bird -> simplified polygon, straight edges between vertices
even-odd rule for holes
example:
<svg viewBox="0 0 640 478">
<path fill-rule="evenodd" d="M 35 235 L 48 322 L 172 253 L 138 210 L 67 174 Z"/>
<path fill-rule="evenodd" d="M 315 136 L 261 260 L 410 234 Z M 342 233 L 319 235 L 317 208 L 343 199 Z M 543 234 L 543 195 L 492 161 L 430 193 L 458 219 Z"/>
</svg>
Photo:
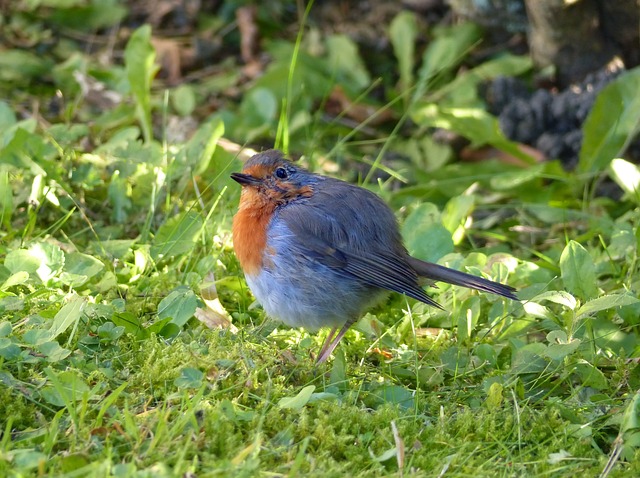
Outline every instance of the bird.
<svg viewBox="0 0 640 478">
<path fill-rule="evenodd" d="M 233 172 L 230 177 L 241 185 L 240 201 L 232 226 L 233 247 L 249 288 L 268 315 L 292 327 L 301 327 L 313 332 L 325 327 L 331 329 L 317 356 L 317 364 L 327 360 L 350 327 L 370 308 L 379 303 L 391 292 L 400 293 L 434 307 L 443 308 L 422 289 L 424 281 L 439 281 L 495 294 L 514 300 L 519 300 L 513 287 L 412 257 L 404 246 L 395 215 L 383 200 L 373 192 L 348 182 L 311 172 L 287 159 L 280 150 L 271 149 L 253 155 L 244 164 L 241 172 Z"/>
</svg>

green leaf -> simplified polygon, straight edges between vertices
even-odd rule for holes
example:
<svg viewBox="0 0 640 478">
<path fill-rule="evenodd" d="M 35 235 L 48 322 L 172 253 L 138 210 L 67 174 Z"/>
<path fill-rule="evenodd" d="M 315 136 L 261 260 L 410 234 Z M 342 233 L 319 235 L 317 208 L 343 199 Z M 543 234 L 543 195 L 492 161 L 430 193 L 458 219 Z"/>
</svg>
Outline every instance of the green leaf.
<svg viewBox="0 0 640 478">
<path fill-rule="evenodd" d="M 280 399 L 278 403 L 278 407 L 282 409 L 288 409 L 299 410 L 303 408 L 309 401 L 316 387 L 314 385 L 310 385 L 303 388 L 296 396 L 292 397 L 284 397 Z"/>
<path fill-rule="evenodd" d="M 609 165 L 609 173 L 611 177 L 629 197 L 637 203 L 640 203 L 640 168 L 636 165 L 620 158 L 614 158 Z"/>
<path fill-rule="evenodd" d="M 514 349 L 511 367 L 512 374 L 522 374 L 541 373 L 547 368 L 548 362 L 544 357 L 546 356 L 547 348 L 543 343 L 532 343 Z"/>
<path fill-rule="evenodd" d="M 112 322 L 106 322 L 99 327 L 97 331 L 100 341 L 104 342 L 108 342 L 116 340 L 123 334 L 125 330 L 125 326 L 117 326 Z"/>
<path fill-rule="evenodd" d="M 640 446 L 640 392 L 636 392 L 626 408 L 623 415 L 620 427 L 620 431 L 623 437 L 624 449 L 623 454 L 628 461 L 632 460 L 637 451 Z"/>
<path fill-rule="evenodd" d="M 600 92 L 583 126 L 583 139 L 577 168 L 579 172 L 596 172 L 604 170 L 614 158 L 618 157 L 640 127 L 640 81 L 640 67 L 622 74 Z"/>
<path fill-rule="evenodd" d="M 176 256 L 190 252 L 193 248 L 195 242 L 199 236 L 203 225 L 202 216 L 193 211 L 185 211 L 167 220 L 159 229 L 153 241 L 150 251 L 152 258 L 157 261 L 166 256 Z"/>
<path fill-rule="evenodd" d="M 75 299 L 63 306 L 54 317 L 53 322 L 49 330 L 52 339 L 55 338 L 64 332 L 72 325 L 76 324 L 82 316 L 86 301 L 81 298 L 75 298 Z"/>
<path fill-rule="evenodd" d="M 47 361 L 52 362 L 57 362 L 67 357 L 71 354 L 71 351 L 65 348 L 61 347 L 57 341 L 50 341 L 42 344 L 38 347 L 38 350 L 47 357 Z"/>
<path fill-rule="evenodd" d="M 499 76 L 513 77 L 521 75 L 525 73 L 533 68 L 533 62 L 530 55 L 525 55 L 519 56 L 508 54 L 501 54 L 498 57 L 481 62 L 477 67 L 465 71 L 459 72 L 455 78 L 437 91 L 438 97 L 461 90 L 470 89 L 476 89 L 478 84 L 487 82 Z"/>
<path fill-rule="evenodd" d="M 171 318 L 171 323 L 181 327 L 194 315 L 198 302 L 197 298 L 192 290 L 184 286 L 180 286 L 173 291 L 158 304 L 158 319 Z"/>
<path fill-rule="evenodd" d="M 23 87 L 28 84 L 30 80 L 44 76 L 53 66 L 50 60 L 43 55 L 36 54 L 34 49 L 4 49 L 0 57 L 0 83 L 18 83 Z"/>
<path fill-rule="evenodd" d="M 61 407 L 76 401 L 82 400 L 84 394 L 90 391 L 90 388 L 83 378 L 76 371 L 70 370 L 61 372 L 57 374 L 52 370 L 48 368 L 46 373 L 51 385 L 45 386 L 41 393 L 45 401 L 55 406 Z"/>
<path fill-rule="evenodd" d="M 398 67 L 400 78 L 400 91 L 403 92 L 409 89 L 413 84 L 413 69 L 415 61 L 414 57 L 415 53 L 415 46 L 418 32 L 416 18 L 414 12 L 402 11 L 395 16 L 390 25 L 389 30 L 389 37 L 392 44 L 394 53 L 398 62 Z"/>
<path fill-rule="evenodd" d="M 377 456 L 375 455 L 370 451 L 371 457 L 375 463 L 376 462 L 381 463 L 387 461 L 396 457 L 398 453 L 397 451 L 397 447 L 393 447 L 389 449 L 388 449 L 381 454 Z"/>
<path fill-rule="evenodd" d="M 495 382 L 490 385 L 486 400 L 485 401 L 485 406 L 490 410 L 497 410 L 501 407 L 503 399 L 503 385 L 497 382 Z"/>
<path fill-rule="evenodd" d="M 11 221 L 14 209 L 13 198 L 13 190 L 11 186 L 11 182 L 9 176 L 9 169 L 5 166 L 0 166 L 0 224 L 2 225 L 4 230 L 11 230 Z"/>
<path fill-rule="evenodd" d="M 41 452 L 28 448 L 23 449 L 15 449 L 8 454 L 11 458 L 12 465 L 15 470 L 29 470 L 37 468 L 45 467 L 48 459 L 47 455 Z"/>
<path fill-rule="evenodd" d="M 562 305 L 566 307 L 571 310 L 575 309 L 577 305 L 576 299 L 570 294 L 564 291 L 546 291 L 542 293 L 537 295 L 530 300 L 537 303 L 541 302 L 545 300 Z"/>
<path fill-rule="evenodd" d="M 56 6 L 52 9 L 51 16 L 51 21 L 58 24 L 65 29 L 89 32 L 105 29 L 118 24 L 126 17 L 128 10 L 126 6 L 117 0 L 95 0 L 89 1 L 63 0 L 63 2 L 57 0 L 38 0 L 38 3 L 49 4 L 54 4 L 48 6 Z M 72 8 L 61 8 L 59 4 L 63 3 L 69 4 L 73 4 Z"/>
<path fill-rule="evenodd" d="M 187 84 L 182 84 L 174 89 L 171 96 L 171 102 L 173 107 L 180 116 L 189 116 L 194 110 L 196 106 L 196 98 L 194 88 Z"/>
<path fill-rule="evenodd" d="M 65 264 L 64 268 L 65 272 L 84 278 L 84 279 L 81 283 L 74 282 L 75 287 L 81 285 L 99 273 L 104 269 L 104 264 L 99 260 L 92 256 L 78 252 L 71 252 L 65 255 Z"/>
<path fill-rule="evenodd" d="M 639 299 L 629 294 L 610 294 L 589 301 L 579 308 L 577 312 L 577 318 L 581 318 L 585 316 L 590 315 L 603 310 L 635 304 L 640 302 Z"/>
<path fill-rule="evenodd" d="M 2 321 L 4 322 L 0 322 L 0 337 L 6 337 L 11 334 L 12 330 L 12 326 L 10 322 L 8 321 Z"/>
<path fill-rule="evenodd" d="M 423 203 L 413 210 L 407 217 L 402 225 L 402 234 L 405 240 L 405 244 L 410 254 L 423 260 L 428 261 L 435 262 L 445 255 L 453 251 L 454 246 L 451 234 L 440 222 L 440 214 L 436 206 L 430 203 Z"/>
<path fill-rule="evenodd" d="M 535 165 L 530 165 L 526 168 L 519 168 L 513 171 L 509 171 L 493 176 L 490 180 L 491 187 L 497 190 L 502 191 L 510 190 L 521 187 L 525 184 L 541 177 L 545 172 L 545 164 L 533 164 Z"/>
<path fill-rule="evenodd" d="M 11 107 L 8 103 L 4 101 L 0 101 L 0 131 L 4 132 L 10 127 L 17 123 L 17 118 L 15 113 Z"/>
<path fill-rule="evenodd" d="M 151 26 L 145 25 L 136 30 L 131 36 L 126 46 L 124 53 L 125 66 L 130 86 L 136 105 L 136 113 L 143 131 L 145 142 L 150 142 L 152 138 L 151 107 L 151 99 L 150 92 L 152 80 L 160 67 L 154 64 L 156 53 L 151 43 Z"/>
<path fill-rule="evenodd" d="M 518 144 L 507 139 L 501 131 L 497 118 L 480 108 L 443 108 L 431 103 L 416 108 L 412 114 L 412 118 L 417 124 L 427 127 L 438 127 L 455 132 L 469 139 L 474 147 L 478 147 L 487 144 L 491 145 L 531 165 L 535 164 L 535 159 L 521 151 Z"/>
<path fill-rule="evenodd" d="M 181 370 L 181 376 L 175 379 L 174 383 L 178 388 L 189 389 L 197 389 L 201 387 L 204 376 L 203 372 L 197 369 L 193 368 L 185 368 Z"/>
<path fill-rule="evenodd" d="M 572 239 L 562 252 L 560 260 L 561 275 L 565 288 L 573 295 L 585 300 L 595 297 L 598 293 L 596 282 L 595 266 L 592 257 L 584 247 Z"/>
<path fill-rule="evenodd" d="M 566 332 L 559 330 L 555 330 L 547 333 L 547 341 L 550 343 L 546 350 L 545 355 L 552 360 L 561 360 L 576 351 L 582 342 L 578 339 L 574 339 L 569 341 Z"/>
<path fill-rule="evenodd" d="M 379 404 L 391 404 L 396 405 L 404 409 L 410 409 L 414 408 L 414 393 L 403 386 L 393 385 L 383 385 L 372 391 L 372 395 Z"/>
<path fill-rule="evenodd" d="M 442 213 L 442 225 L 451 233 L 454 244 L 459 244 L 464 237 L 466 220 L 473 211 L 475 204 L 475 195 L 463 195 L 455 196 L 448 201 Z"/>
<path fill-rule="evenodd" d="M 16 285 L 21 285 L 26 283 L 29 277 L 29 273 L 25 271 L 19 271 L 12 275 L 3 282 L 0 286 L 0 291 L 5 291 Z"/>
<path fill-rule="evenodd" d="M 609 387 L 608 381 L 602 372 L 591 364 L 584 360 L 582 360 L 575 364 L 575 370 L 582 380 L 584 386 L 592 387 L 599 390 L 603 390 Z"/>
<path fill-rule="evenodd" d="M 201 125 L 196 132 L 181 151 L 178 157 L 186 164 L 193 164 L 195 167 L 193 172 L 197 175 L 201 175 L 206 171 L 216 150 L 217 143 L 224 133 L 224 122 L 220 120 L 212 120 Z"/>
<path fill-rule="evenodd" d="M 339 83 L 345 83 L 357 90 L 365 89 L 371 83 L 371 79 L 364 63 L 358 51 L 357 44 L 347 36 L 342 34 L 335 34 L 326 39 L 330 67 L 335 70 Z"/>
<path fill-rule="evenodd" d="M 439 75 L 444 76 L 463 60 L 466 55 L 481 38 L 481 31 L 476 25 L 466 22 L 450 28 L 439 28 L 436 32 L 436 38 L 430 42 L 422 58 L 422 65 L 418 74 L 418 85 L 413 98 L 420 99 L 428 89 L 432 89 L 432 79 Z"/>
<path fill-rule="evenodd" d="M 39 276 L 43 283 L 47 284 L 60 273 L 65 262 L 64 252 L 58 246 L 47 242 L 33 244 L 27 250 L 21 249 L 15 250 L 8 253 L 5 259 L 5 267 L 13 273 L 25 272 Z"/>
</svg>

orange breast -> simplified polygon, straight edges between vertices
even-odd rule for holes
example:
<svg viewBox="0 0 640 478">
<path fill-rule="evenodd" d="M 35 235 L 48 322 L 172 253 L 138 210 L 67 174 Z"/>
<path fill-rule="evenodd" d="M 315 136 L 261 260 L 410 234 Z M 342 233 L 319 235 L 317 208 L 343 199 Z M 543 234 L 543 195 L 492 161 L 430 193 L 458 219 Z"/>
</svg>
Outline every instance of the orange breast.
<svg viewBox="0 0 640 478">
<path fill-rule="evenodd" d="M 263 201 L 251 189 L 245 189 L 242 193 L 240 205 L 238 212 L 234 217 L 232 230 L 234 249 L 244 272 L 249 275 L 255 275 L 259 273 L 263 265 L 263 255 L 267 239 L 266 233 L 268 225 L 276 205 L 272 203 Z"/>
</svg>

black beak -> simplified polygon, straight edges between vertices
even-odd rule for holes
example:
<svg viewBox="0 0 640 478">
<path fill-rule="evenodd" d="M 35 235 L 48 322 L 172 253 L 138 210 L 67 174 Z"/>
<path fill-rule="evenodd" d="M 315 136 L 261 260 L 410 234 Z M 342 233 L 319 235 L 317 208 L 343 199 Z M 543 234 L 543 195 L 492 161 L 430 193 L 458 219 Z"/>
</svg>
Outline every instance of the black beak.
<svg viewBox="0 0 640 478">
<path fill-rule="evenodd" d="M 243 186 L 258 186 L 261 182 L 260 180 L 250 175 L 241 173 L 232 173 L 230 176 L 231 178 Z"/>
</svg>

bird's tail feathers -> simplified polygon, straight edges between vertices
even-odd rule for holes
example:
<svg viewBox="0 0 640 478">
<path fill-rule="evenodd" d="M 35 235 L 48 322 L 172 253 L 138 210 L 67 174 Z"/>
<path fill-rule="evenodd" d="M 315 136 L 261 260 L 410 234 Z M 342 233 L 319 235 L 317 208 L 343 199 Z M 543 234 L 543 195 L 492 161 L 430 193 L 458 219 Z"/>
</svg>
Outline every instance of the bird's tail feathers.
<svg viewBox="0 0 640 478">
<path fill-rule="evenodd" d="M 516 289 L 510 286 L 462 272 L 432 263 L 423 261 L 410 256 L 409 263 L 418 275 L 436 281 L 440 281 L 459 286 L 470 288 L 503 296 L 513 300 L 519 300 L 515 293 Z"/>
</svg>

